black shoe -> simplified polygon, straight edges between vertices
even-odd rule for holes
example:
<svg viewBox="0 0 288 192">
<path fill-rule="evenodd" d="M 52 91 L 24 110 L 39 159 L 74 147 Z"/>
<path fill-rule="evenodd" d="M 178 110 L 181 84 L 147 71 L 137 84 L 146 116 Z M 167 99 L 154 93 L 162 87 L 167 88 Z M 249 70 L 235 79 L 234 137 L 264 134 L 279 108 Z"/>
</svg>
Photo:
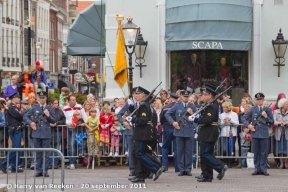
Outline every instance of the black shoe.
<svg viewBox="0 0 288 192">
<path fill-rule="evenodd" d="M 7 169 L 3 168 L 5 167 L 0 166 L 0 170 L 4 173 L 7 173 Z"/>
<path fill-rule="evenodd" d="M 127 179 L 130 181 L 133 180 L 137 177 L 135 176 Z"/>
<path fill-rule="evenodd" d="M 49 164 L 48 169 L 52 169 L 52 165 L 50 165 Z"/>
<path fill-rule="evenodd" d="M 212 182 L 212 179 L 210 179 L 202 177 L 202 178 L 196 180 L 199 182 Z"/>
<path fill-rule="evenodd" d="M 50 174 L 46 173 L 45 172 L 44 177 L 49 177 L 49 175 Z"/>
<path fill-rule="evenodd" d="M 29 168 L 32 170 L 34 170 L 34 166 L 33 166 Z"/>
<path fill-rule="evenodd" d="M 185 175 L 188 176 L 192 176 L 191 172 L 185 172 Z"/>
<path fill-rule="evenodd" d="M 37 173 L 36 172 L 35 177 L 40 177 L 44 175 L 41 173 Z"/>
<path fill-rule="evenodd" d="M 164 172 L 168 171 L 168 167 L 164 167 L 163 165 L 163 172 Z"/>
<path fill-rule="evenodd" d="M 225 165 L 222 170 L 219 174 L 217 178 L 220 180 L 224 177 L 225 173 L 226 172 L 228 168 L 227 165 Z"/>
<path fill-rule="evenodd" d="M 145 180 L 141 178 L 137 178 L 137 177 L 134 179 L 130 181 L 133 183 L 145 183 Z"/>
<path fill-rule="evenodd" d="M 180 176 L 184 176 L 186 174 L 183 172 L 181 172 L 177 175 Z"/>
<path fill-rule="evenodd" d="M 17 172 L 19 173 L 25 171 L 21 168 L 18 168 Z M 16 170 L 11 170 L 11 173 L 16 173 Z"/>
<path fill-rule="evenodd" d="M 265 176 L 269 176 L 269 173 L 265 172 L 261 172 L 261 174 Z"/>
<path fill-rule="evenodd" d="M 130 173 L 129 176 L 135 176 L 135 173 Z"/>
<path fill-rule="evenodd" d="M 156 181 L 162 173 L 162 168 L 160 168 L 155 174 L 154 181 Z"/>
<path fill-rule="evenodd" d="M 260 175 L 262 173 L 258 172 L 254 172 L 250 175 L 256 176 L 254 175 Z"/>
<path fill-rule="evenodd" d="M 201 173 L 199 176 L 195 176 L 195 178 L 199 179 L 203 178 L 203 175 Z"/>
<path fill-rule="evenodd" d="M 179 170 L 175 170 L 175 173 L 181 172 Z"/>
<path fill-rule="evenodd" d="M 149 179 L 153 179 L 153 175 L 155 174 L 152 173 L 151 172 L 147 178 Z"/>
</svg>

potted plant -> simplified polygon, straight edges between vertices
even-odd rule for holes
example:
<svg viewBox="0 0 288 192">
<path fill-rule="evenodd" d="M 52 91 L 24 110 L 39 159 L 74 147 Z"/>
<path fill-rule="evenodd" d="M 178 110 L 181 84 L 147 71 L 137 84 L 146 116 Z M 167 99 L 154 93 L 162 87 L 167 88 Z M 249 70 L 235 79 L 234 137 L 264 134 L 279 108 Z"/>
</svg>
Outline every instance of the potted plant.
<svg viewBox="0 0 288 192">
<path fill-rule="evenodd" d="M 10 17 L 6 17 L 7 24 L 8 22 L 9 24 L 11 20 Z"/>
</svg>

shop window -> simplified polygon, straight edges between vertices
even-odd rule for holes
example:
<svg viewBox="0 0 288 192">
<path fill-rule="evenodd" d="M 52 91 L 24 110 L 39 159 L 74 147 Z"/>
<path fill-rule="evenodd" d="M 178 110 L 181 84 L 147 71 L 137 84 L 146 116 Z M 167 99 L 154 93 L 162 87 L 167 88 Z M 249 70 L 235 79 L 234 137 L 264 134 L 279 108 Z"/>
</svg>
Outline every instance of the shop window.
<svg viewBox="0 0 288 192">
<path fill-rule="evenodd" d="M 231 98 L 234 105 L 239 105 L 244 92 L 248 92 L 248 52 L 242 51 L 229 51 L 207 50 L 191 50 L 189 51 L 179 51 L 171 52 L 171 91 L 175 92 L 180 89 L 186 89 L 194 93 L 199 92 L 201 87 L 206 83 L 212 84 L 217 87 L 223 80 L 227 78 L 227 79 L 222 90 L 228 87 L 233 86 L 228 92 L 228 94 Z"/>
</svg>

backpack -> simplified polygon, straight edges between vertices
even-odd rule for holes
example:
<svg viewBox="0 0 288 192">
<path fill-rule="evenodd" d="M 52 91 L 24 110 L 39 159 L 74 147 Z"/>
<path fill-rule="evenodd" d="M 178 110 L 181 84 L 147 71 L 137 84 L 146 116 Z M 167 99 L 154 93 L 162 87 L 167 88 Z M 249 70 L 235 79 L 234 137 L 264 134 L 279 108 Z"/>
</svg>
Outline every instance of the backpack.
<svg viewBox="0 0 288 192">
<path fill-rule="evenodd" d="M 19 76 L 17 80 L 17 86 L 20 87 L 24 86 L 26 84 L 24 80 L 24 74 L 26 73 L 22 72 Z"/>
</svg>

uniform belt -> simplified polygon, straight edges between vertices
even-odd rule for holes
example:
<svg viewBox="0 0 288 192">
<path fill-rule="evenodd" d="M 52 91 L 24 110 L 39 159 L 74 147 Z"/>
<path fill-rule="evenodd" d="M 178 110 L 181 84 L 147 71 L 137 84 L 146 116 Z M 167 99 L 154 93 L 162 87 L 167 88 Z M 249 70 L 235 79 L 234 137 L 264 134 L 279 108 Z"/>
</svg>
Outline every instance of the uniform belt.
<svg viewBox="0 0 288 192">
<path fill-rule="evenodd" d="M 21 126 L 17 126 L 13 127 L 9 127 L 9 129 L 19 129 L 23 127 Z"/>
<path fill-rule="evenodd" d="M 218 122 L 212 122 L 212 124 L 209 124 L 212 125 L 217 125 L 218 126 L 219 125 Z M 209 126 L 209 125 L 201 124 L 199 124 L 200 128 L 202 126 Z"/>
</svg>

